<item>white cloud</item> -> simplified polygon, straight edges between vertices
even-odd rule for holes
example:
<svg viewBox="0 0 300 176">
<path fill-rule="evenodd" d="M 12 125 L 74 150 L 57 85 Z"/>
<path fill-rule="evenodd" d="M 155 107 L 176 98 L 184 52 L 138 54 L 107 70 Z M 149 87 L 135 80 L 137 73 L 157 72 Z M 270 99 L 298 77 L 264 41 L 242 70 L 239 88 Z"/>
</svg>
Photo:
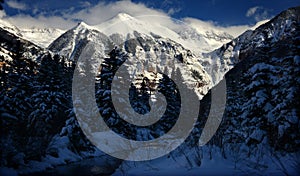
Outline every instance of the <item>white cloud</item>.
<svg viewBox="0 0 300 176">
<path fill-rule="evenodd" d="M 0 10 L 0 19 L 1 19 L 6 16 L 6 14 L 4 10 Z"/>
<path fill-rule="evenodd" d="M 172 15 L 181 11 L 182 9 L 182 8 L 179 1 L 169 0 L 165 0 L 161 3 L 161 7 L 159 8 L 164 9 L 166 9 L 168 15 Z"/>
<path fill-rule="evenodd" d="M 170 15 L 172 15 L 181 11 L 181 9 L 179 8 L 171 8 L 169 9 L 167 14 Z"/>
<path fill-rule="evenodd" d="M 9 7 L 20 10 L 26 10 L 27 8 L 26 4 L 13 0 L 10 0 L 6 2 Z"/>
<path fill-rule="evenodd" d="M 92 25 L 98 24 L 107 20 L 115 16 L 119 13 L 126 13 L 132 16 L 137 16 L 152 15 L 167 16 L 167 14 L 160 10 L 158 10 L 146 7 L 144 4 L 140 3 L 134 3 L 130 1 L 119 1 L 112 3 L 108 3 L 100 2 L 96 5 L 87 9 L 82 10 L 73 14 L 65 14 L 64 17 L 70 19 L 78 19 L 84 21 L 89 24 Z"/>
<path fill-rule="evenodd" d="M 267 19 L 269 18 L 269 14 L 267 10 L 264 10 L 262 13 L 255 15 L 255 18 L 256 22 Z"/>
<path fill-rule="evenodd" d="M 29 15 L 21 14 L 13 16 L 6 16 L 5 18 L 11 23 L 21 28 L 40 27 L 52 27 L 62 29 L 69 29 L 73 27 L 77 24 L 77 21 L 83 21 L 90 25 L 94 25 L 99 24 L 115 16 L 119 13 L 126 13 L 132 16 L 143 16 L 149 22 L 158 22 L 155 20 L 161 17 L 169 18 L 168 14 L 162 11 L 163 10 L 158 10 L 146 7 L 143 3 L 134 3 L 128 0 L 119 1 L 110 3 L 99 2 L 96 6 L 90 6 L 84 9 L 74 13 L 72 10 L 65 10 L 61 16 L 56 15 L 50 16 L 46 16 L 42 13 L 34 17 Z M 86 6 L 90 5 L 83 1 L 82 1 L 81 5 Z M 145 17 L 150 14 L 150 17 Z"/>
<path fill-rule="evenodd" d="M 256 22 L 268 19 L 269 17 L 269 10 L 259 6 L 257 6 L 249 8 L 247 12 L 246 13 L 246 17 L 252 17 L 254 18 Z"/>
<path fill-rule="evenodd" d="M 210 21 L 203 21 L 198 19 L 192 18 L 186 18 L 185 17 L 184 22 L 199 30 L 205 31 L 209 31 L 214 30 L 214 32 L 225 32 L 233 36 L 234 37 L 236 37 L 244 32 L 251 27 L 247 25 L 240 25 L 224 27 L 216 25 L 214 22 Z"/>
<path fill-rule="evenodd" d="M 71 20 L 56 16 L 47 17 L 43 16 L 34 17 L 27 15 L 18 15 L 16 16 L 10 17 L 6 17 L 5 19 L 16 26 L 20 28 L 26 28 L 37 27 L 44 28 L 49 27 L 63 29 L 68 29 L 76 25 L 76 22 L 75 22 Z"/>
<path fill-rule="evenodd" d="M 87 7 L 90 7 L 91 5 L 91 3 L 87 1 L 82 1 L 81 0 L 80 5 L 85 8 Z"/>
<path fill-rule="evenodd" d="M 247 17 L 250 17 L 254 15 L 256 11 L 261 7 L 257 6 L 254 6 L 256 7 L 249 8 L 246 14 Z"/>
</svg>

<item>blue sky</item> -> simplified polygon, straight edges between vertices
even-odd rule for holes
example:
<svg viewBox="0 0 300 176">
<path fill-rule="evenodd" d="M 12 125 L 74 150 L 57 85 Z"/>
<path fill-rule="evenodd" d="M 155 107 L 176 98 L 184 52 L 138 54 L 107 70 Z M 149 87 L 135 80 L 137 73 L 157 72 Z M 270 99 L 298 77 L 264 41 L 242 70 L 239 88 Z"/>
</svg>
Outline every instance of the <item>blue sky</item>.
<svg viewBox="0 0 300 176">
<path fill-rule="evenodd" d="M 300 5 L 300 1 L 296 0 L 180 0 L 132 0 L 133 3 L 143 4 L 147 7 L 161 10 L 169 14 L 174 18 L 180 19 L 186 17 L 191 17 L 200 19 L 213 21 L 222 26 L 248 24 L 253 24 L 257 21 L 269 18 L 290 7 Z M 78 11 L 103 2 L 107 4 L 116 2 L 116 0 L 107 0 L 103 1 L 95 0 L 6 0 L 4 6 L 5 11 L 7 15 L 28 14 L 32 16 L 43 14 L 44 15 L 62 15 L 59 13 L 69 13 Z M 247 11 L 252 9 L 252 13 Z"/>
<path fill-rule="evenodd" d="M 30 0 L 4 0 L 4 11 L 0 11 L 0 17 L 8 19 L 12 23 L 20 27 L 38 26 L 47 27 L 55 27 L 63 29 L 67 29 L 75 25 L 79 21 L 84 21 L 89 24 L 93 25 L 98 24 L 111 18 L 118 13 L 123 12 L 127 13 L 133 16 L 146 15 L 153 14 L 170 17 L 182 20 L 189 18 L 194 18 L 203 21 L 213 23 L 214 25 L 226 27 L 244 25 L 250 26 L 261 20 L 269 19 L 287 8 L 300 5 L 299 0 L 180 0 L 124 0 L 122 1 L 112 0 Z"/>
<path fill-rule="evenodd" d="M 163 9 L 166 11 L 171 8 L 175 9 L 177 12 L 172 15 L 172 17 L 177 18 L 191 17 L 196 18 L 203 20 L 210 20 L 215 22 L 221 25 L 230 25 L 253 24 L 256 22 L 273 16 L 290 7 L 300 5 L 300 0 L 184 0 L 180 1 L 176 0 L 172 1 L 161 1 L 157 0 L 151 1 L 152 0 L 146 1 L 134 0 L 134 2 L 143 2 L 151 7 Z M 253 15 L 247 15 L 247 10 L 257 7 Z"/>
</svg>

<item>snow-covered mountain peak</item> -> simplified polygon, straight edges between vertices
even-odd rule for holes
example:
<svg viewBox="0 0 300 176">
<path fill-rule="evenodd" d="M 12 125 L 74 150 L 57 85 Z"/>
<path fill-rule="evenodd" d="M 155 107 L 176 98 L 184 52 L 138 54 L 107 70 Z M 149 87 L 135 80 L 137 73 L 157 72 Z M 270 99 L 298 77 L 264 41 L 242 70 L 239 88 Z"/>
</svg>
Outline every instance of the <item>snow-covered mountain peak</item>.
<svg viewBox="0 0 300 176">
<path fill-rule="evenodd" d="M 141 34 L 169 39 L 181 44 L 181 45 L 195 53 L 199 53 L 205 51 L 212 51 L 212 49 L 203 36 L 199 34 L 195 31 L 186 33 L 180 31 L 188 31 L 184 29 L 180 30 L 174 29 L 169 26 L 165 25 L 162 23 L 149 23 L 146 18 L 141 18 L 133 17 L 127 14 L 121 13 L 113 18 L 105 22 L 91 27 L 100 31 L 108 36 L 115 34 L 122 35 L 124 39 L 135 37 L 134 32 L 136 31 Z"/>
<path fill-rule="evenodd" d="M 130 20 L 134 18 L 135 17 L 133 17 L 130 15 L 126 13 L 119 13 L 113 18 L 115 19 L 126 20 Z"/>
<path fill-rule="evenodd" d="M 84 22 L 82 21 L 78 23 L 76 27 L 75 25 L 75 28 L 80 28 L 78 29 L 87 28 L 91 28 L 91 26 L 90 26 Z"/>
<path fill-rule="evenodd" d="M 107 21 L 98 25 L 95 25 L 94 28 L 96 28 L 107 35 L 116 34 L 121 34 L 125 36 L 127 36 L 127 34 L 132 33 L 135 31 L 137 31 L 141 33 L 150 34 L 152 28 L 151 25 L 146 22 L 139 20 L 127 14 L 123 13 L 119 13 L 118 15 Z"/>
<path fill-rule="evenodd" d="M 69 30 L 75 31 L 73 32 L 75 33 L 85 32 L 87 30 L 98 30 L 96 29 L 82 21 L 80 22 L 76 25 L 76 26 Z"/>
<path fill-rule="evenodd" d="M 70 60 L 77 60 L 82 50 L 88 42 L 89 41 L 91 41 L 95 43 L 102 44 L 106 46 L 106 48 L 111 48 L 110 43 L 111 43 L 108 37 L 99 31 L 98 29 L 83 22 L 80 22 L 73 28 L 69 30 L 59 37 L 49 45 L 48 49 L 52 51 L 61 55 L 67 56 Z"/>
</svg>

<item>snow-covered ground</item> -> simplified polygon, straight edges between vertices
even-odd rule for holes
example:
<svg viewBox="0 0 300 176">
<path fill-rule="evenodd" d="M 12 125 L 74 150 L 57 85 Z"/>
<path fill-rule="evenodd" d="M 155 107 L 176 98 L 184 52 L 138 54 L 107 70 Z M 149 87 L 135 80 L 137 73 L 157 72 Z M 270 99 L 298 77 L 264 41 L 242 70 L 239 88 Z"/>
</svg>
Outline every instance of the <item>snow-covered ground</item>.
<svg viewBox="0 0 300 176">
<path fill-rule="evenodd" d="M 136 162 L 124 161 L 113 175 L 185 175 L 255 175 L 297 175 L 299 170 L 296 156 L 286 155 L 279 155 L 266 152 L 263 159 L 264 165 L 260 165 L 256 158 L 249 158 L 246 156 L 236 156 L 231 150 L 226 152 L 234 154 L 229 156 L 225 159 L 222 155 L 221 148 L 209 146 L 203 147 L 185 148 L 181 147 L 170 154 L 166 156 L 152 161 Z"/>
</svg>

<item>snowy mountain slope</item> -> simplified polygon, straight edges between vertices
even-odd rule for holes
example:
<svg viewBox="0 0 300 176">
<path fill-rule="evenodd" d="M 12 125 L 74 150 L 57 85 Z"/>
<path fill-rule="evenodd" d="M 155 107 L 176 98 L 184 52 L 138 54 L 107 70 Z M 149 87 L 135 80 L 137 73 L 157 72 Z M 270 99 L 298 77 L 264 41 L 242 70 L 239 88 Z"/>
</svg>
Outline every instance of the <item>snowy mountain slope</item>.
<svg viewBox="0 0 300 176">
<path fill-rule="evenodd" d="M 269 21 L 269 19 L 267 20 L 263 20 L 258 22 L 253 26 L 237 26 L 225 27 L 219 26 L 213 23 L 214 22 L 208 22 L 199 20 L 191 19 L 193 18 L 188 18 L 183 21 L 187 24 L 186 25 L 190 26 L 198 31 L 199 33 L 204 35 L 208 34 L 215 34 L 214 38 L 217 39 L 222 40 L 226 39 L 226 36 L 231 36 L 234 38 L 238 37 L 240 35 L 244 32 L 249 29 L 254 30 L 261 25 Z"/>
<path fill-rule="evenodd" d="M 21 37 L 20 29 L 15 26 L 7 21 L 3 19 L 0 19 L 0 27 L 5 30 L 18 36 Z"/>
<path fill-rule="evenodd" d="M 201 65 L 197 63 L 197 59 L 195 55 L 193 55 L 191 51 L 186 49 L 180 44 L 173 41 L 167 38 L 162 38 L 149 31 L 150 34 L 146 34 L 135 31 L 128 35 L 128 41 L 124 40 L 124 36 L 121 34 L 116 34 L 113 32 L 109 37 L 95 29 L 95 27 L 89 26 L 82 22 L 74 28 L 68 31 L 52 43 L 49 48 L 52 52 L 64 55 L 72 60 L 77 61 L 83 49 L 89 41 L 103 45 L 103 48 L 100 52 L 107 57 L 109 52 L 113 49 L 115 45 L 117 46 L 127 53 L 133 65 L 127 67 L 131 75 L 132 74 L 139 74 L 145 72 L 156 72 L 152 69 L 158 66 L 161 70 L 165 70 L 168 64 L 174 64 L 180 69 L 187 84 L 190 88 L 194 87 L 199 96 L 202 97 L 207 92 L 211 85 L 209 76 L 203 69 Z M 169 67 L 168 69 L 169 74 L 175 71 Z M 141 68 L 145 66 L 145 70 Z M 200 76 L 195 76 L 196 73 Z M 121 41 L 123 43 L 116 43 Z M 140 65 L 137 68 L 136 65 Z"/>
<path fill-rule="evenodd" d="M 269 46 L 271 42 L 272 43 L 276 42 L 289 36 L 293 33 L 297 26 L 297 16 L 294 12 L 289 15 L 289 11 L 285 11 L 285 12 L 275 17 L 271 20 L 265 23 L 258 27 L 254 30 L 249 30 L 245 32 L 238 37 L 234 39 L 230 42 L 225 44 L 220 48 L 212 52 L 208 53 L 203 53 L 202 56 L 199 60 L 204 67 L 207 72 L 212 76 L 213 86 L 217 83 L 222 79 L 224 74 L 234 67 L 235 64 L 248 57 L 247 53 L 254 50 L 256 48 Z"/>
<path fill-rule="evenodd" d="M 134 30 L 143 33 L 147 34 L 154 33 L 163 37 L 171 39 L 181 44 L 198 54 L 203 51 L 207 52 L 217 48 L 223 44 L 233 39 L 233 36 L 226 32 L 222 31 L 222 28 L 220 29 L 208 24 L 191 23 L 189 21 L 185 22 L 180 22 L 181 24 L 177 26 L 168 27 L 163 24 L 159 25 L 150 24 L 144 21 L 143 22 L 143 18 L 136 18 L 124 13 L 120 13 L 110 20 L 101 24 L 89 27 L 101 31 L 107 35 L 116 34 L 114 33 L 122 34 L 124 38 L 128 33 L 132 33 Z M 30 28 L 18 28 L 10 23 L 4 19 L 0 19 L 0 26 L 5 27 L 9 31 L 27 40 L 31 41 L 39 46 L 44 48 L 49 46 L 53 41 L 65 32 L 65 30 L 54 28 L 38 28 L 34 27 Z M 250 29 L 254 29 L 261 24 L 265 23 L 265 20 L 257 24 Z"/>
<path fill-rule="evenodd" d="M 201 52 L 206 52 L 211 51 L 216 48 L 229 41 L 234 37 L 228 34 L 212 28 L 207 29 L 205 28 L 200 31 L 191 26 L 183 23 L 179 24 L 175 27 L 168 27 L 167 25 L 155 23 L 156 24 L 150 23 L 138 17 L 133 17 L 129 15 L 124 13 L 120 13 L 111 19 L 105 22 L 98 25 L 91 26 L 85 25 L 87 28 L 100 31 L 101 32 L 108 36 L 114 35 L 118 35 L 123 41 L 130 38 L 130 36 L 134 37 L 133 32 L 137 31 L 140 33 L 150 35 L 157 35 L 163 38 L 167 38 L 181 44 L 186 48 L 190 49 L 197 55 Z"/>
<path fill-rule="evenodd" d="M 210 81 L 205 81 L 210 87 L 216 84 L 223 76 L 235 64 L 231 62 L 224 62 L 216 58 L 220 56 L 213 57 L 202 53 L 211 52 L 215 48 L 233 39 L 233 37 L 229 34 L 206 24 L 193 26 L 192 24 L 179 24 L 171 29 L 163 25 L 151 24 L 146 21 L 142 21 L 143 18 L 133 17 L 124 13 L 120 13 L 113 18 L 101 24 L 93 26 L 90 26 L 82 22 L 75 27 L 64 34 L 52 43 L 48 48 L 52 51 L 66 56 L 73 60 L 77 60 L 76 57 L 79 57 L 81 51 L 88 40 L 94 42 L 100 42 L 104 41 L 104 46 L 108 48 L 112 49 L 112 45 L 117 45 L 122 44 L 127 40 L 136 38 L 140 35 L 145 38 L 150 38 L 150 40 L 157 40 L 156 37 L 167 40 L 171 40 L 175 43 L 178 43 L 184 47 L 186 51 L 183 56 L 187 58 L 194 58 L 189 63 L 195 64 L 195 71 L 199 66 L 198 62 L 200 62 L 201 66 L 208 67 L 205 71 L 209 73 Z M 186 57 L 187 53 L 191 53 L 192 57 Z M 193 80 L 191 84 L 199 84 Z M 153 50 L 151 54 L 150 55 L 154 56 Z M 177 50 L 175 55 L 179 54 Z M 210 69 L 214 67 L 214 71 Z M 162 60 L 158 60 L 160 63 Z"/>
<path fill-rule="evenodd" d="M 14 34 L 19 37 L 32 42 L 40 47 L 45 48 L 65 31 L 62 30 L 53 28 L 45 28 L 43 29 L 34 27 L 32 28 L 23 28 L 21 29 L 13 25 L 4 19 L 0 19 L 0 27 Z"/>
<path fill-rule="evenodd" d="M 219 29 L 212 25 L 207 22 L 197 21 L 192 20 L 190 19 L 186 19 L 183 27 L 175 29 L 174 30 L 181 35 L 181 36 L 190 41 L 197 40 L 198 37 L 201 36 L 213 50 L 218 48 L 222 46 L 225 43 L 230 42 L 233 38 L 238 36 L 233 36 L 223 30 Z M 200 47 L 204 47 L 198 44 L 197 46 Z"/>
<path fill-rule="evenodd" d="M 48 48 L 55 53 L 66 56 L 67 57 L 71 60 L 77 61 L 82 51 L 88 42 L 91 41 L 96 43 L 103 44 L 103 51 L 99 51 L 102 52 L 107 52 L 107 51 L 112 49 L 113 45 L 109 38 L 105 35 L 97 30 L 94 29 L 83 22 L 82 22 L 78 24 L 78 25 L 66 32 L 58 38 L 52 43 L 50 44 Z"/>
<path fill-rule="evenodd" d="M 31 41 L 41 47 L 46 48 L 57 38 L 66 31 L 63 30 L 54 28 L 38 28 L 34 27 L 32 28 L 26 28 L 20 29 L 20 33 L 24 39 Z"/>
<path fill-rule="evenodd" d="M 0 45 L 1 52 L 1 56 L 2 55 L 9 60 L 12 60 L 11 56 L 17 56 L 15 55 L 21 56 L 27 59 L 29 59 L 35 61 L 38 57 L 40 55 L 45 52 L 45 50 L 31 42 L 19 37 L 19 35 L 14 33 L 8 32 L 11 28 L 9 29 L 4 27 L 4 29 L 1 26 L 0 28 L 1 47 Z M 8 31 L 6 30 L 5 29 L 8 29 Z M 12 31 L 15 32 L 15 31 L 16 30 Z"/>
<path fill-rule="evenodd" d="M 182 44 L 186 48 L 191 50 L 197 55 L 202 52 L 208 52 L 218 48 L 222 46 L 222 44 L 229 42 L 234 38 L 238 36 L 236 33 L 229 34 L 230 29 L 222 27 L 217 27 L 207 22 L 198 21 L 194 22 L 193 20 L 177 21 L 173 25 L 153 23 L 150 24 L 144 16 L 133 17 L 128 14 L 120 13 L 113 18 L 101 24 L 93 26 L 94 28 L 99 30 L 107 35 L 116 34 L 116 33 L 121 34 L 125 37 L 134 31 L 137 31 L 148 35 L 152 33 L 159 35 L 164 38 L 168 38 L 176 42 Z M 253 26 L 248 28 L 253 30 L 257 27 L 267 22 L 269 20 L 265 20 L 259 22 Z M 239 31 L 243 32 L 246 27 L 240 27 Z"/>
<path fill-rule="evenodd" d="M 163 38 L 167 38 L 181 44 L 185 47 L 193 51 L 212 50 L 202 35 L 198 34 L 191 29 L 188 33 L 181 33 L 173 30 L 169 28 L 163 24 L 151 23 L 151 24 L 141 19 L 136 18 L 124 13 L 120 13 L 112 19 L 100 24 L 93 27 L 99 30 L 105 34 L 109 36 L 113 34 L 121 34 L 124 38 L 128 39 L 128 34 L 132 35 L 134 31 L 137 31 L 144 34 L 151 35 L 153 34 L 161 36 Z M 196 36 L 197 34 L 197 38 L 193 38 Z M 199 46 L 205 46 L 203 47 L 197 47 Z"/>
<path fill-rule="evenodd" d="M 226 74 L 228 96 L 226 109 L 223 124 L 212 141 L 215 145 L 222 147 L 224 150 L 224 157 L 228 157 L 233 150 L 239 154 L 235 156 L 237 161 L 242 166 L 249 165 L 245 169 L 257 168 L 257 172 L 263 172 L 266 170 L 275 171 L 274 166 L 277 167 L 278 173 L 296 175 L 299 173 L 299 126 L 300 122 L 299 111 L 299 91 L 300 87 L 299 76 L 299 44 L 300 26 L 299 15 L 300 8 L 296 7 L 283 12 L 264 25 L 256 29 L 254 32 L 257 36 L 252 35 L 252 47 L 244 52 L 244 56 L 238 64 Z M 265 38 L 264 42 L 257 42 L 263 33 Z"/>
</svg>

